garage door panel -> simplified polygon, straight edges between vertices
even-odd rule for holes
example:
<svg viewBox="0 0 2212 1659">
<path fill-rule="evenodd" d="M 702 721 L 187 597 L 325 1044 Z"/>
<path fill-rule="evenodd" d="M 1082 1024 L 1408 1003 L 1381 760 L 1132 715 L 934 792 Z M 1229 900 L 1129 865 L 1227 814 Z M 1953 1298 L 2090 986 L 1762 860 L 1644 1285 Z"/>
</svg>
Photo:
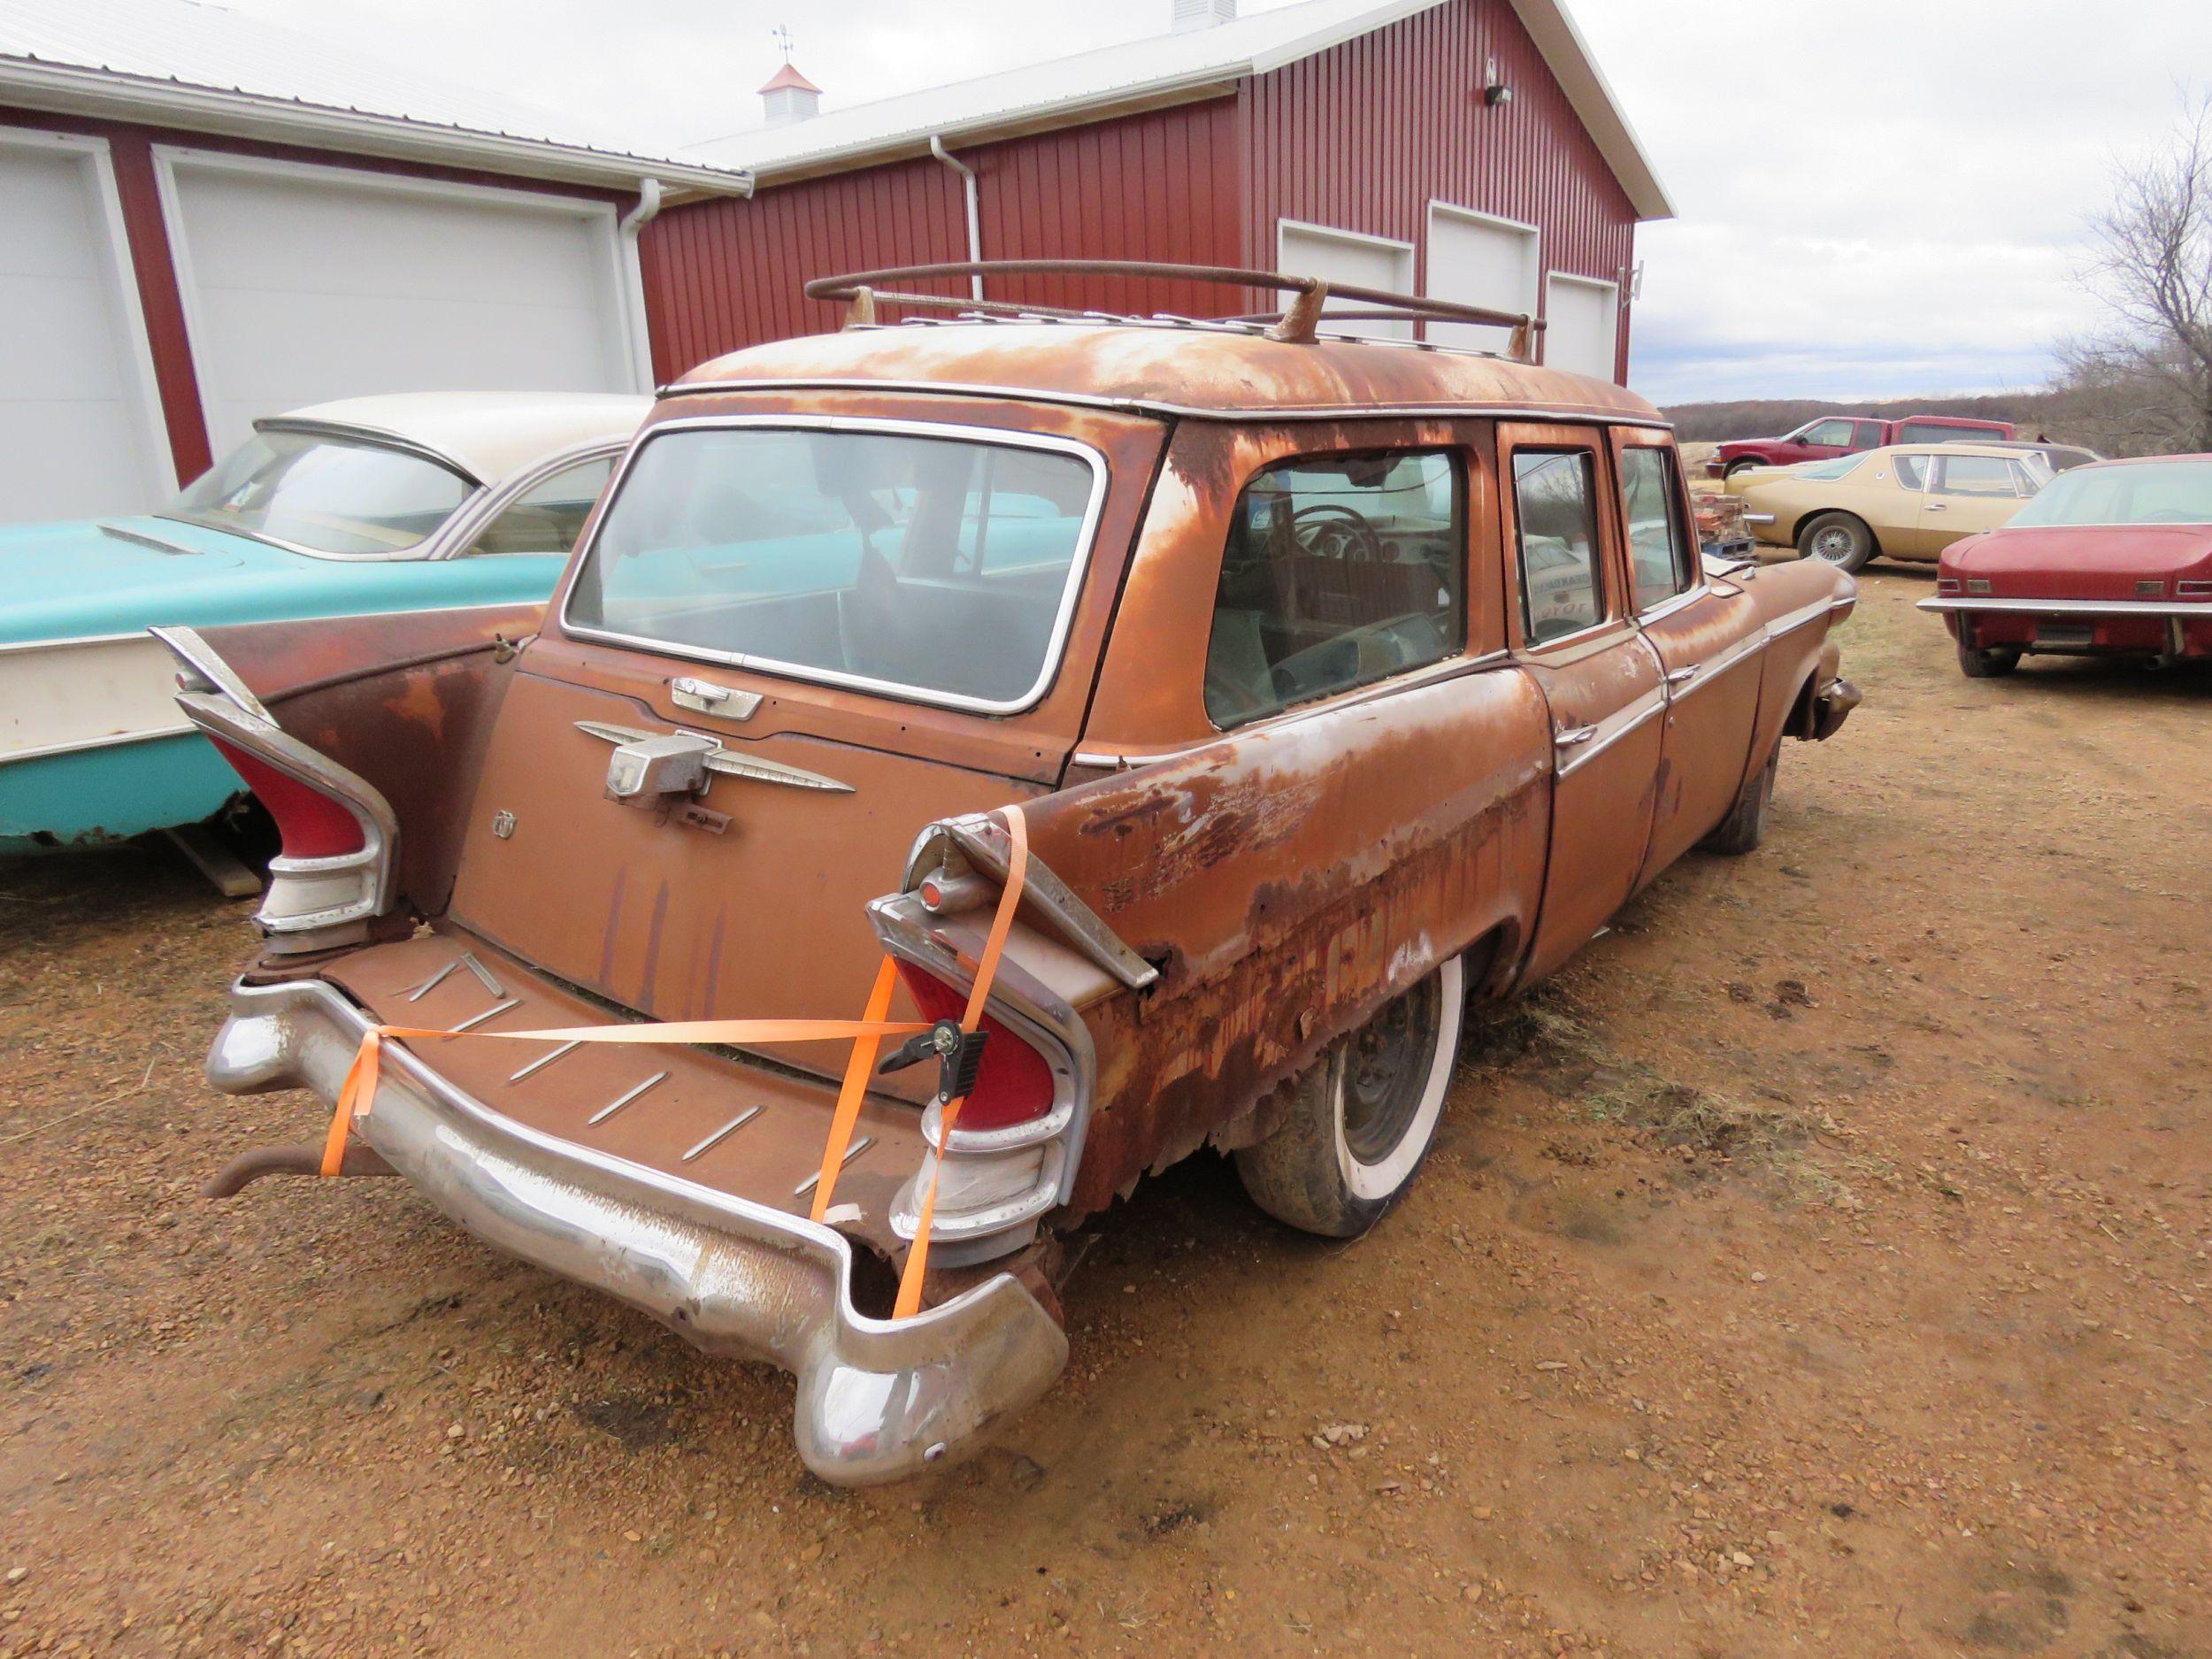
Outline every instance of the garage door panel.
<svg viewBox="0 0 2212 1659">
<path fill-rule="evenodd" d="M 1285 273 L 1403 293 L 1411 291 L 1413 278 L 1412 249 L 1404 245 L 1327 228 L 1285 223 L 1279 229 L 1279 268 Z M 1410 338 L 1411 325 L 1386 319 L 1325 324 L 1332 331 L 1370 338 Z M 1363 302 L 1333 297 L 1325 303 L 1327 311 L 1366 309 Z"/>
<path fill-rule="evenodd" d="M 1555 275 L 1547 285 L 1545 365 L 1610 381 L 1617 369 L 1618 330 L 1618 289 L 1614 284 Z"/>
<path fill-rule="evenodd" d="M 311 166 L 273 173 L 180 156 L 171 160 L 172 215 L 177 220 L 193 346 L 212 437 L 219 450 L 243 440 L 254 419 L 304 403 L 380 392 L 449 389 L 629 390 L 636 385 L 616 280 L 611 215 L 583 204 L 503 191 L 400 187 Z"/>
<path fill-rule="evenodd" d="M 1540 250 L 1536 230 L 1440 207 L 1430 211 L 1426 291 L 1431 297 L 1522 314 L 1533 314 L 1537 308 Z M 1503 353 L 1510 348 L 1510 329 L 1469 324 L 1432 323 L 1426 331 L 1430 341 L 1461 348 Z"/>
<path fill-rule="evenodd" d="M 141 511 L 155 503 L 168 488 L 135 357 L 144 349 L 136 308 L 127 303 L 117 247 L 98 170 L 100 151 L 89 146 L 18 142 L 0 144 L 0 522 L 25 522 Z"/>
</svg>

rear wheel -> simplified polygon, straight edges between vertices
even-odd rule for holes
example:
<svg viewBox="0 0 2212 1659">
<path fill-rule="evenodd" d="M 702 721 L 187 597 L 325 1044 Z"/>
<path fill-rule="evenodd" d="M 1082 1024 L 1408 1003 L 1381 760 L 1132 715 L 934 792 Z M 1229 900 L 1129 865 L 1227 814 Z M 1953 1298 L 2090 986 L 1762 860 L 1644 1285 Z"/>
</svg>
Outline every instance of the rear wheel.
<svg viewBox="0 0 2212 1659">
<path fill-rule="evenodd" d="M 1290 1113 L 1268 1140 L 1233 1155 L 1238 1172 L 1248 1194 L 1263 1210 L 1289 1225 L 1328 1237 L 1353 1238 L 1372 1227 L 1409 1187 L 1433 1140 L 1455 1060 L 1464 997 L 1463 964 L 1455 956 L 1335 1045 L 1295 1084 Z"/>
<path fill-rule="evenodd" d="M 1961 672 L 1968 678 L 1979 679 L 2001 677 L 2011 674 L 2019 665 L 2022 655 L 2020 649 L 2007 647 L 1980 648 L 1962 644 L 1956 649 Z"/>
<path fill-rule="evenodd" d="M 1762 844 L 1774 788 L 1781 745 L 1778 739 L 1768 762 L 1746 779 L 1736 802 L 1727 816 L 1698 844 L 1705 850 L 1734 856 L 1747 854 Z"/>
<path fill-rule="evenodd" d="M 1856 572 L 1870 561 L 1877 550 L 1872 533 L 1864 522 L 1850 513 L 1832 511 L 1819 514 L 1805 523 L 1796 542 L 1802 557 L 1822 559 L 1848 572 Z"/>
</svg>

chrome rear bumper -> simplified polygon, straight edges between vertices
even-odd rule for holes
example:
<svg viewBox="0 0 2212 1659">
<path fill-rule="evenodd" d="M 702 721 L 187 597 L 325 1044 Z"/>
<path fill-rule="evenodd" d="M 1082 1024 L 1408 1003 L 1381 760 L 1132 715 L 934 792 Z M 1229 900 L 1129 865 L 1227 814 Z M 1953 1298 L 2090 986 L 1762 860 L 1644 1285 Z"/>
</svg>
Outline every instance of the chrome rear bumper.
<svg viewBox="0 0 2212 1659">
<path fill-rule="evenodd" d="M 797 1375 L 795 1434 L 803 1461 L 823 1480 L 849 1486 L 892 1481 L 976 1449 L 988 1426 L 1035 1402 L 1064 1368 L 1068 1349 L 1063 1328 L 1019 1281 L 1004 1273 L 910 1319 L 887 1322 L 860 1313 L 852 1303 L 853 1245 L 834 1229 L 561 1140 L 503 1117 L 447 1082 L 402 1044 L 388 1044 L 373 1108 L 358 1124 L 359 1135 L 449 1217 L 497 1248 L 640 1307 L 709 1353 L 772 1361 Z M 206 1074 L 215 1088 L 236 1094 L 301 1087 L 334 1103 L 368 1018 L 334 987 L 319 980 L 232 987 L 233 1011 L 210 1051 Z"/>
<path fill-rule="evenodd" d="M 1984 595 L 1934 595 L 1916 602 L 1916 608 L 1933 612 L 1997 612 L 2079 617 L 2212 618 L 2212 602 L 2154 599 L 2055 599 Z"/>
</svg>

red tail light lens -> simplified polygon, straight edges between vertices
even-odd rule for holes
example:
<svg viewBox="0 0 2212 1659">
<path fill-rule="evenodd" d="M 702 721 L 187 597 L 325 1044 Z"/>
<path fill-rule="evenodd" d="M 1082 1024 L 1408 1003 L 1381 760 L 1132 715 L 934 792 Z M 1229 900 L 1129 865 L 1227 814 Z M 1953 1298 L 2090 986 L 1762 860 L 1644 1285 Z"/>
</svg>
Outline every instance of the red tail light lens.
<svg viewBox="0 0 2212 1659">
<path fill-rule="evenodd" d="M 362 851 L 366 844 L 361 824 L 343 803 L 228 743 L 211 737 L 215 746 L 271 814 L 280 830 L 285 858 L 328 858 Z"/>
<path fill-rule="evenodd" d="M 980 1131 L 1007 1127 L 1040 1118 L 1050 1111 L 1054 1096 L 1051 1070 L 1045 1057 L 987 1013 L 979 1028 L 989 1034 L 974 1087 L 960 1113 L 960 1128 Z M 902 982 L 926 1019 L 962 1018 L 967 997 L 901 959 L 896 965 Z"/>
</svg>

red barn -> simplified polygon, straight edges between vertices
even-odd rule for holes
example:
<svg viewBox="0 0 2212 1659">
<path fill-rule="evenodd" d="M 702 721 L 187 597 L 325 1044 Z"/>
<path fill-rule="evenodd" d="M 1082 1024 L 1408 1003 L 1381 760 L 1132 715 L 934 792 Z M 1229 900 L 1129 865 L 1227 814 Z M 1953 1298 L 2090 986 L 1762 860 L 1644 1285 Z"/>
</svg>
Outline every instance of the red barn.
<svg viewBox="0 0 2212 1659">
<path fill-rule="evenodd" d="M 1664 191 L 1560 0 L 1318 0 L 1238 19 L 1233 0 L 1177 0 L 1171 34 L 824 114 L 814 86 L 788 65 L 764 89 L 769 124 L 697 146 L 704 159 L 751 174 L 753 196 L 671 207 L 646 232 L 641 248 L 656 373 L 664 378 L 733 347 L 837 326 L 838 309 L 801 296 L 809 277 L 876 266 L 961 259 L 1128 258 L 1279 269 L 1544 316 L 1546 361 L 1617 380 L 1625 378 L 1635 224 L 1672 213 Z M 987 297 L 1081 308 L 1217 314 L 1222 291 L 1114 279 L 1000 278 Z M 1501 331 L 1431 323 L 1428 338 L 1494 347 Z"/>
</svg>

